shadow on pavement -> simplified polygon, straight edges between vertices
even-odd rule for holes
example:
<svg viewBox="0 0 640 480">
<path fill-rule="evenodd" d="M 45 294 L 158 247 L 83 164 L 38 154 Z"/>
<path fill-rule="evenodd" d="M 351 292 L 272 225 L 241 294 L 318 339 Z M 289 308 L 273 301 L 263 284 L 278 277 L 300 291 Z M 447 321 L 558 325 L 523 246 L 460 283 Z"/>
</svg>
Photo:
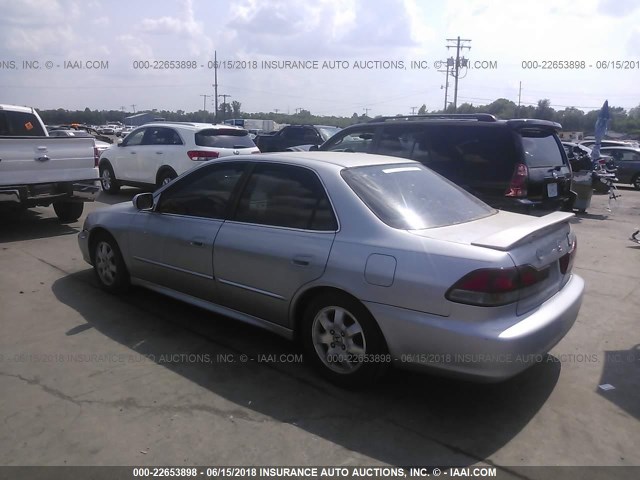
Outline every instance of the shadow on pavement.
<svg viewBox="0 0 640 480">
<path fill-rule="evenodd" d="M 77 234 L 81 226 L 80 221 L 67 224 L 61 223 L 57 217 L 45 217 L 39 208 L 9 212 L 9 211 L 0 212 L 0 224 L 3 226 L 0 229 L 0 243 L 3 243 L 52 237 L 63 235 Z"/>
<path fill-rule="evenodd" d="M 605 362 L 601 378 L 597 389 L 597 393 L 631 415 L 640 420 L 640 343 L 625 351 L 605 351 Z M 607 386 L 614 387 L 609 390 Z"/>
<path fill-rule="evenodd" d="M 152 191 L 152 189 L 143 189 L 123 187 L 118 193 L 114 194 L 109 194 L 102 191 L 99 194 L 96 200 L 96 203 L 99 204 L 114 205 L 123 202 L 131 201 L 136 194 L 141 193 L 148 191 Z M 97 207 L 102 209 L 102 206 Z"/>
<path fill-rule="evenodd" d="M 351 450 L 393 465 L 465 465 L 484 460 L 505 445 L 527 425 L 546 401 L 558 381 L 561 365 L 554 357 L 547 355 L 544 360 L 517 377 L 499 384 L 475 384 L 422 374 L 393 370 L 375 386 L 363 391 L 346 391 L 328 384 L 300 361 L 279 361 L 282 356 L 291 359 L 300 354 L 295 344 L 270 333 L 182 303 L 143 289 L 135 289 L 117 298 L 99 289 L 91 271 L 86 270 L 61 278 L 53 284 L 52 290 L 58 300 L 77 311 L 88 322 L 63 333 L 68 335 L 79 334 L 92 327 L 107 337 L 150 359 L 217 395 L 236 404 L 235 416 L 257 417 L 264 415 L 283 423 L 289 424 Z M 212 361 L 171 361 L 179 354 Z M 234 358 L 233 363 L 217 360 L 221 358 Z M 180 407 L 189 408 L 187 396 Z M 239 360 L 243 354 L 249 359 L 245 364 Z"/>
</svg>

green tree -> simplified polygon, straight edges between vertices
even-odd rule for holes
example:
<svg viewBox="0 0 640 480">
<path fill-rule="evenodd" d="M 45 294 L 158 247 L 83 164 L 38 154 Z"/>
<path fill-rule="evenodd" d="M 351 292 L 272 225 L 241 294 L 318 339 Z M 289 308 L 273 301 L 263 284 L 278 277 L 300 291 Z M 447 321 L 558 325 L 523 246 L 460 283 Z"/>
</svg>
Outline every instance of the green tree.
<svg viewBox="0 0 640 480">
<path fill-rule="evenodd" d="M 422 115 L 427 113 L 427 111 L 426 104 L 424 104 L 419 108 L 418 113 L 418 114 Z"/>
<path fill-rule="evenodd" d="M 241 116 L 241 102 L 235 100 L 231 102 L 231 106 L 233 113 L 233 117 L 236 118 L 240 118 Z"/>
<path fill-rule="evenodd" d="M 555 111 L 551 108 L 549 99 L 543 99 L 539 100 L 535 109 L 534 118 L 546 120 L 553 120 Z"/>
</svg>

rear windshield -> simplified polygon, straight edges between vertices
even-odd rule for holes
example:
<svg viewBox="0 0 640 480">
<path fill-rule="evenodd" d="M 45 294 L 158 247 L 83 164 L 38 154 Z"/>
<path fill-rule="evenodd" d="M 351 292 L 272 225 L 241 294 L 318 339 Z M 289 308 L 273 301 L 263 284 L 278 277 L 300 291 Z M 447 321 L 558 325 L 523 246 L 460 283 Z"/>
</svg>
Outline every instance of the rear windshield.
<svg viewBox="0 0 640 480">
<path fill-rule="evenodd" d="M 545 167 L 560 166 L 564 165 L 561 149 L 553 134 L 544 136 L 522 136 L 522 144 L 527 165 L 530 167 Z"/>
<path fill-rule="evenodd" d="M 0 110 L 0 135 L 5 136 L 44 136 L 46 135 L 40 123 L 32 113 L 9 111 L 4 111 Z"/>
<path fill-rule="evenodd" d="M 468 222 L 494 214 L 496 211 L 478 199 L 424 166 L 416 163 L 379 165 L 345 169 L 341 173 L 346 182 L 375 215 L 388 225 L 394 228 L 411 230 L 438 227 Z"/>
<path fill-rule="evenodd" d="M 246 130 L 230 129 L 209 129 L 200 131 L 195 134 L 195 141 L 198 146 L 225 148 L 235 149 L 244 148 L 252 148 L 256 146 Z"/>
</svg>

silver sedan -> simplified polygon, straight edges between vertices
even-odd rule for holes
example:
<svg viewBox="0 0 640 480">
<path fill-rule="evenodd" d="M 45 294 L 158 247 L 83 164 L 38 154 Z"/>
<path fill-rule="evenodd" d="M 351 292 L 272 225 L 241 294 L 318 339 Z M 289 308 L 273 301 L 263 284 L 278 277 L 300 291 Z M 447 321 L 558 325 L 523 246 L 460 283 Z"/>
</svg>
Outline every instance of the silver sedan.
<svg viewBox="0 0 640 480">
<path fill-rule="evenodd" d="M 349 387 L 370 382 L 392 364 L 405 368 L 426 368 L 492 382 L 514 376 L 541 359 L 568 332 L 578 315 L 584 288 L 584 280 L 571 272 L 577 242 L 568 222 L 572 214 L 556 212 L 540 218 L 495 210 L 419 163 L 385 156 L 329 152 L 293 152 L 244 156 L 209 162 L 189 171 L 156 192 L 139 194 L 130 202 L 89 213 L 78 240 L 85 260 L 93 265 L 98 281 L 106 291 L 119 292 L 133 283 L 302 342 L 306 359 L 330 380 Z"/>
</svg>

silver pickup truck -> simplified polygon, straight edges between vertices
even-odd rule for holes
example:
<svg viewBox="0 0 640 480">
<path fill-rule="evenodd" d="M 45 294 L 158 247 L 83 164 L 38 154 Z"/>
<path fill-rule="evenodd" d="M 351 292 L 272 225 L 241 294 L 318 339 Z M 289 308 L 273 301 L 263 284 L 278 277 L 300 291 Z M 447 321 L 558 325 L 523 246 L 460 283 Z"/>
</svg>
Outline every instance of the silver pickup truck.
<svg viewBox="0 0 640 480">
<path fill-rule="evenodd" d="M 98 155 L 94 140 L 90 138 L 50 137 L 39 115 L 32 108 L 0 104 L 0 209 L 14 208 L 27 208 L 52 205 L 60 221 L 69 222 L 77 220 L 82 215 L 84 202 L 94 200 L 100 190 L 97 165 Z"/>
</svg>

